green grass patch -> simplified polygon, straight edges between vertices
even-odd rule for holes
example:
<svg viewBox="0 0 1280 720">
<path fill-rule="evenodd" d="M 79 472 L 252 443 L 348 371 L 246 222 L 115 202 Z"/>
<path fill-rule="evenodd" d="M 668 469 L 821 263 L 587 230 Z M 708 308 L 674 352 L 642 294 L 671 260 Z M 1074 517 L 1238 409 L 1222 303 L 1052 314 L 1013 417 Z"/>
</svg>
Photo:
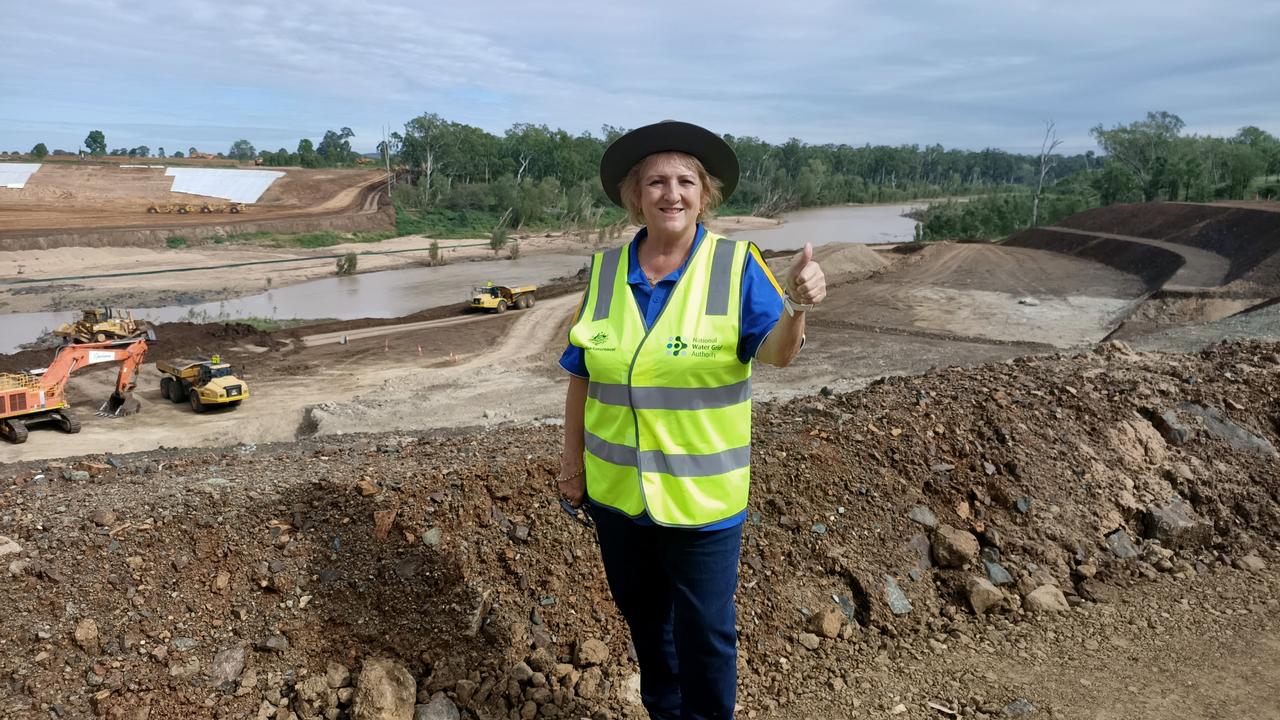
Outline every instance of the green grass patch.
<svg viewBox="0 0 1280 720">
<path fill-rule="evenodd" d="M 419 214 L 426 234 L 433 238 L 444 239 L 488 238 L 502 219 L 502 213 L 479 210 L 463 210 L 435 209 Z"/>
<path fill-rule="evenodd" d="M 184 236 L 175 236 L 167 237 L 165 242 L 166 246 L 171 249 L 177 249 L 187 247 L 190 241 Z"/>
<path fill-rule="evenodd" d="M 249 317 L 226 321 L 230 324 L 239 324 L 248 325 L 262 332 L 272 332 L 321 323 L 330 322 L 334 320 L 325 318 L 307 319 L 281 319 L 254 317 Z"/>
<path fill-rule="evenodd" d="M 297 234 L 280 234 L 263 231 L 230 235 L 221 240 L 226 243 L 264 245 L 280 247 L 323 248 L 348 243 L 373 243 L 397 236 L 396 232 L 387 231 L 342 233 L 327 230 Z"/>
<path fill-rule="evenodd" d="M 273 233 L 268 231 L 258 231 L 255 232 L 232 234 L 225 237 L 226 243 L 257 243 L 270 240 L 277 236 Z"/>
<path fill-rule="evenodd" d="M 493 235 L 494 229 L 503 220 L 504 212 L 468 209 L 436 209 L 424 211 L 408 207 L 397 201 L 396 206 L 397 234 L 402 236 L 415 234 L 441 240 L 462 239 L 488 239 Z M 557 232 L 566 229 L 562 221 L 557 219 L 538 222 L 529 222 L 515 229 L 507 228 L 510 234 Z M 622 209 L 610 207 L 603 210 L 599 222 L 603 225 L 611 225 L 623 221 L 626 215 Z"/>
</svg>

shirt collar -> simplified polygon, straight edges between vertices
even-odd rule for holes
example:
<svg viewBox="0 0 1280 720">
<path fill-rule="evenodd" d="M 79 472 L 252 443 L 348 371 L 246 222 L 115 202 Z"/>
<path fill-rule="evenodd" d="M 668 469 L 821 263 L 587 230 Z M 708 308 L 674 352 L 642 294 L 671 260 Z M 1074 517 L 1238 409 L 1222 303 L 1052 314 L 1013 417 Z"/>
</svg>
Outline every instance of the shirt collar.
<svg viewBox="0 0 1280 720">
<path fill-rule="evenodd" d="M 629 269 L 627 281 L 630 285 L 643 285 L 647 287 L 649 283 L 638 260 L 638 245 L 647 235 L 647 228 L 642 227 L 629 244 Z M 675 282 L 679 280 L 699 246 L 705 234 L 705 229 L 702 223 L 698 223 L 690 251 L 680 267 L 660 280 L 659 282 Z"/>
</svg>

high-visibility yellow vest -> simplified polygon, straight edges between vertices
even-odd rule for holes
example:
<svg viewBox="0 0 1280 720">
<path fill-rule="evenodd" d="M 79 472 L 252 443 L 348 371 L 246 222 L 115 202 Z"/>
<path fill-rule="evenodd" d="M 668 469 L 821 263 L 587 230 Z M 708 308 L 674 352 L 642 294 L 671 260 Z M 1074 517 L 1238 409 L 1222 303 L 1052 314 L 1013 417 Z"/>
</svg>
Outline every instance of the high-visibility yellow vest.
<svg viewBox="0 0 1280 720">
<path fill-rule="evenodd" d="M 696 249 L 652 328 L 647 330 L 628 283 L 630 245 L 594 255 L 591 279 L 580 316 L 570 332 L 570 342 L 583 349 L 590 378 L 585 410 L 585 471 L 588 494 L 592 500 L 634 517 L 646 512 L 655 523 L 666 526 L 701 527 L 732 517 L 745 509 L 749 491 L 751 423 L 751 363 L 742 364 L 737 355 L 740 326 L 741 286 L 749 245 L 707 233 Z"/>
</svg>

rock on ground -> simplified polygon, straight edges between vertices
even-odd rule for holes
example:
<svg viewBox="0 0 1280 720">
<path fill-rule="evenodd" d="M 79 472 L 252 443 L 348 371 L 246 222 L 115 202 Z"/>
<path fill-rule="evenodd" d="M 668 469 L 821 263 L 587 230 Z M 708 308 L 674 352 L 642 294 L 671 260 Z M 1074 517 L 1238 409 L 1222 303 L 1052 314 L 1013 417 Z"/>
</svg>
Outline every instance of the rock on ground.
<svg viewBox="0 0 1280 720">
<path fill-rule="evenodd" d="M 576 664 L 580 666 L 604 665 L 608 661 L 609 653 L 608 646 L 601 641 L 593 638 L 578 643 L 575 659 Z"/>
<path fill-rule="evenodd" d="M 392 660 L 374 658 L 365 661 L 360 673 L 352 708 L 352 720 L 413 720 L 416 696 L 416 681 L 404 666 Z"/>
<path fill-rule="evenodd" d="M 1199 517 L 1192 508 L 1179 497 L 1175 497 L 1164 505 L 1148 505 L 1144 514 L 1144 536 L 1158 540 L 1166 547 L 1200 548 L 1209 544 L 1213 533 L 1213 525 Z"/>
<path fill-rule="evenodd" d="M 85 652 L 91 655 L 97 655 L 100 651 L 99 632 L 96 623 L 93 619 L 83 619 L 77 626 L 74 631 L 74 638 L 77 645 Z"/>
<path fill-rule="evenodd" d="M 21 552 L 22 548 L 19 544 L 9 538 L 4 536 L 0 536 L 0 557 L 4 557 L 10 555 L 15 555 Z"/>
<path fill-rule="evenodd" d="M 828 608 L 814 616 L 813 623 L 814 632 L 823 637 L 830 639 L 836 638 L 840 633 L 844 619 L 843 613 L 838 608 Z"/>
<path fill-rule="evenodd" d="M 418 705 L 415 709 L 413 720 L 460 720 L 460 711 L 448 697 L 441 695 L 432 699 L 431 703 Z"/>
<path fill-rule="evenodd" d="M 1039 587 L 1026 596 L 1024 600 L 1024 607 L 1030 612 L 1065 612 L 1069 610 L 1069 606 L 1063 594 L 1058 588 L 1046 584 Z"/>
<path fill-rule="evenodd" d="M 966 591 L 968 599 L 973 610 L 976 614 L 980 615 L 997 606 L 1005 599 L 1003 593 L 988 580 L 984 578 L 971 578 L 966 585 Z"/>
<path fill-rule="evenodd" d="M 932 538 L 932 549 L 935 562 L 941 567 L 958 568 L 976 559 L 979 552 L 979 544 L 977 538 L 967 531 L 957 529 L 945 524 L 938 527 Z"/>
<path fill-rule="evenodd" d="M 1237 569 L 1254 572 L 1262 572 L 1266 567 L 1266 562 L 1255 554 L 1250 554 L 1235 560 L 1234 564 Z"/>
<path fill-rule="evenodd" d="M 208 672 L 212 684 L 216 686 L 233 681 L 239 678 L 245 666 L 246 648 L 242 645 L 225 649 L 217 653 Z"/>
</svg>

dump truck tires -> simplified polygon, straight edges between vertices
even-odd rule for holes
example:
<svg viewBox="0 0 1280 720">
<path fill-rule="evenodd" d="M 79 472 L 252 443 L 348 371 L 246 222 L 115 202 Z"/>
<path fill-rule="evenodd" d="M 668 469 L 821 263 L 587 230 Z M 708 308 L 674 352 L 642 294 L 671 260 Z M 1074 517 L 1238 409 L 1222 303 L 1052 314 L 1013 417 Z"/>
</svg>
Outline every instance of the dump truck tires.
<svg viewBox="0 0 1280 720">
<path fill-rule="evenodd" d="M 505 313 L 508 308 L 507 300 L 499 300 L 495 309 L 498 314 Z"/>
<path fill-rule="evenodd" d="M 194 389 L 189 392 L 189 401 L 193 411 L 196 413 L 202 413 L 206 410 L 205 406 L 201 401 L 198 393 Z"/>
</svg>

